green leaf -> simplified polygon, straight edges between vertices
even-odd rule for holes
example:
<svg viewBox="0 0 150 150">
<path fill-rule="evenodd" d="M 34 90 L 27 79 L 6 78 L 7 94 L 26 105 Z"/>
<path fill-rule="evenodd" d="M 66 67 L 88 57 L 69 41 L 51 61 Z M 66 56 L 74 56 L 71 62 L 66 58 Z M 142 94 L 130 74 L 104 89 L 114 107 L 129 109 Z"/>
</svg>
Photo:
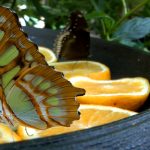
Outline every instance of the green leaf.
<svg viewBox="0 0 150 150">
<path fill-rule="evenodd" d="M 104 17 L 106 18 L 102 18 L 105 24 L 107 30 L 111 30 L 114 24 L 115 24 L 115 20 L 113 18 L 109 17 Z"/>
<path fill-rule="evenodd" d="M 121 25 L 114 34 L 113 37 L 113 38 L 124 39 L 136 40 L 144 37 L 150 33 L 150 17 L 143 18 L 139 17 L 136 17 L 134 18 L 130 20 L 129 20 Z"/>
<path fill-rule="evenodd" d="M 145 46 L 142 42 L 138 41 L 133 41 L 129 39 L 121 39 L 123 40 L 119 40 L 118 42 L 124 45 L 126 45 L 130 47 L 138 48 L 138 49 L 143 51 L 147 53 L 150 53 L 150 52 Z"/>
<path fill-rule="evenodd" d="M 132 41 L 128 39 L 123 39 L 118 42 L 124 45 L 126 45 L 132 47 L 136 47 L 137 43 Z"/>
</svg>

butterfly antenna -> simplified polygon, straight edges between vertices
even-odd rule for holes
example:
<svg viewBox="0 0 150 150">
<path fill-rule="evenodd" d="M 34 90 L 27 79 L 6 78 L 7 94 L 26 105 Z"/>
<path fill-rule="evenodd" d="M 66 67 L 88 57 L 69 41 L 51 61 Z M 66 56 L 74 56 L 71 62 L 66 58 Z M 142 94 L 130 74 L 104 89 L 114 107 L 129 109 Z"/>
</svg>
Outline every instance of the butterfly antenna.
<svg viewBox="0 0 150 150">
<path fill-rule="evenodd" d="M 27 130 L 27 127 L 25 125 L 25 131 L 28 136 L 33 136 L 35 134 L 29 134 Z"/>
</svg>

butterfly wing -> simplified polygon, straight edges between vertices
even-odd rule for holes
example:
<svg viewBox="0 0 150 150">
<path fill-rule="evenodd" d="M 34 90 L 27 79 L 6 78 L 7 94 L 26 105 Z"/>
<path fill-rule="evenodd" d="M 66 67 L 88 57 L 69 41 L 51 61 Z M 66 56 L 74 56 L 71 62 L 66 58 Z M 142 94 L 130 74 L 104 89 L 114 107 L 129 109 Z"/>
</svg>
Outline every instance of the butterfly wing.
<svg viewBox="0 0 150 150">
<path fill-rule="evenodd" d="M 45 129 L 49 127 L 54 126 L 59 124 L 67 126 L 74 120 L 80 118 L 77 111 L 79 104 L 75 100 L 75 96 L 84 94 L 84 90 L 73 87 L 70 82 L 64 79 L 61 73 L 55 71 L 52 67 L 48 66 L 45 60 L 43 55 L 38 52 L 37 46 L 28 39 L 26 34 L 21 30 L 20 25 L 18 21 L 17 15 L 6 8 L 0 7 L 0 99 L 2 103 L 2 107 L 3 113 L 8 122 L 13 124 L 13 118 L 25 125 L 40 129 Z"/>
<path fill-rule="evenodd" d="M 3 7 L 0 7 L 0 77 L 1 75 L 4 81 L 5 82 L 3 86 L 6 86 L 9 82 L 11 80 L 7 80 L 6 76 L 10 79 L 10 78 L 15 77 L 25 68 L 33 66 L 31 65 L 42 64 L 47 65 L 43 55 L 38 52 L 38 50 L 37 46 L 28 39 L 26 34 L 23 32 L 19 23 L 17 15 L 8 9 Z M 8 75 L 3 75 L 6 74 Z M 12 75 L 13 73 L 13 77 Z"/>
<path fill-rule="evenodd" d="M 34 62 L 35 62 L 46 65 L 47 64 L 45 60 L 43 55 L 38 52 L 38 50 L 37 46 L 28 39 L 27 36 L 22 30 L 19 23 L 17 15 L 9 10 L 9 9 L 2 7 L 0 7 L 0 51 L 0 72 L 1 74 L 5 72 L 6 72 L 18 64 L 20 64 L 21 68 L 23 68 L 28 65 L 29 66 Z"/>
<path fill-rule="evenodd" d="M 56 39 L 54 46 L 54 50 L 56 51 L 58 58 L 59 59 L 63 58 L 64 59 L 69 60 L 73 60 L 86 59 L 87 58 L 89 54 L 90 42 L 90 33 L 88 30 L 88 26 L 86 21 L 82 13 L 78 11 L 74 11 L 76 12 L 71 13 L 70 20 L 69 24 L 62 33 L 60 33 Z"/>
<path fill-rule="evenodd" d="M 70 82 L 63 78 L 62 77 L 62 73 L 54 71 L 53 69 L 48 67 L 49 66 L 44 66 L 40 65 L 27 70 L 17 79 L 12 87 L 7 91 L 6 102 L 5 102 L 8 106 L 9 111 L 12 112 L 19 122 L 21 122 L 25 125 L 40 129 L 45 129 L 52 126 L 59 125 L 69 126 L 73 120 L 79 119 L 79 115 L 77 111 L 79 104 L 74 98 L 78 95 L 82 95 L 86 92 L 82 89 L 73 87 Z"/>
</svg>

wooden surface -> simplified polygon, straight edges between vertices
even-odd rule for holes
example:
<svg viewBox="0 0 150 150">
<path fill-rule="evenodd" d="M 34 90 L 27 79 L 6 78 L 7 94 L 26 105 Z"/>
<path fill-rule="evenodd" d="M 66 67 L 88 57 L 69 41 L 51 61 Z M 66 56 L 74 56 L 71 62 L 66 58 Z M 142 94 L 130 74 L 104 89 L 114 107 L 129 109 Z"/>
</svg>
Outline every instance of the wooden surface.
<svg viewBox="0 0 150 150">
<path fill-rule="evenodd" d="M 127 118 L 110 124 L 72 133 L 56 136 L 45 138 L 15 143 L 10 144 L 0 145 L 0 150 L 59 150 L 63 150 L 74 149 L 78 150 L 82 149 L 91 150 L 133 150 L 149 150 L 150 144 L 150 110 L 144 108 L 149 108 L 149 98 L 147 102 L 143 109 L 141 109 L 145 110 L 138 115 Z M 99 61 L 109 66 L 111 70 L 113 79 L 114 78 L 142 76 L 148 78 L 150 81 L 150 55 L 141 51 L 126 47 L 118 44 L 110 43 L 97 39 L 91 39 L 91 55 L 89 59 Z M 44 46 L 51 48 L 53 47 L 53 42 L 56 36 L 57 32 L 52 31 L 48 30 L 35 29 L 31 28 L 23 28 L 29 35 L 30 39 L 35 42 L 39 45 Z"/>
</svg>

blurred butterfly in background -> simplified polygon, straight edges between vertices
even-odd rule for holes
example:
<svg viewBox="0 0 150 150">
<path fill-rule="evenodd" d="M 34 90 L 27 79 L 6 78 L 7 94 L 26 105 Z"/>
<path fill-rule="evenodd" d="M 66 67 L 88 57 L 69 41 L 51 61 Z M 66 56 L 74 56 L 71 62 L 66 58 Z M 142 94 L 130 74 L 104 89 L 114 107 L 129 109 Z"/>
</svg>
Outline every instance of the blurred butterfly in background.
<svg viewBox="0 0 150 150">
<path fill-rule="evenodd" d="M 74 11 L 76 12 L 72 12 L 69 19 L 69 23 L 67 27 L 65 28 L 63 32 L 60 33 L 56 39 L 54 46 L 54 50 L 56 53 L 59 61 L 61 59 L 68 60 L 79 60 L 88 58 L 89 54 L 90 44 L 90 33 L 88 30 L 88 25 L 83 15 L 80 11 Z"/>
<path fill-rule="evenodd" d="M 0 6 L 0 104 L 0 121 L 14 126 L 17 123 L 38 129 L 46 129 L 50 127 L 58 125 L 69 126 L 74 120 L 79 119 L 79 115 L 78 110 L 79 105 L 77 101 L 75 101 L 75 97 L 86 93 L 83 89 L 73 87 L 70 82 L 63 78 L 63 74 L 54 70 L 54 68 L 47 65 L 43 55 L 40 54 L 36 45 L 31 42 L 27 37 L 27 35 L 23 32 L 19 23 L 17 15 L 8 9 Z"/>
</svg>

